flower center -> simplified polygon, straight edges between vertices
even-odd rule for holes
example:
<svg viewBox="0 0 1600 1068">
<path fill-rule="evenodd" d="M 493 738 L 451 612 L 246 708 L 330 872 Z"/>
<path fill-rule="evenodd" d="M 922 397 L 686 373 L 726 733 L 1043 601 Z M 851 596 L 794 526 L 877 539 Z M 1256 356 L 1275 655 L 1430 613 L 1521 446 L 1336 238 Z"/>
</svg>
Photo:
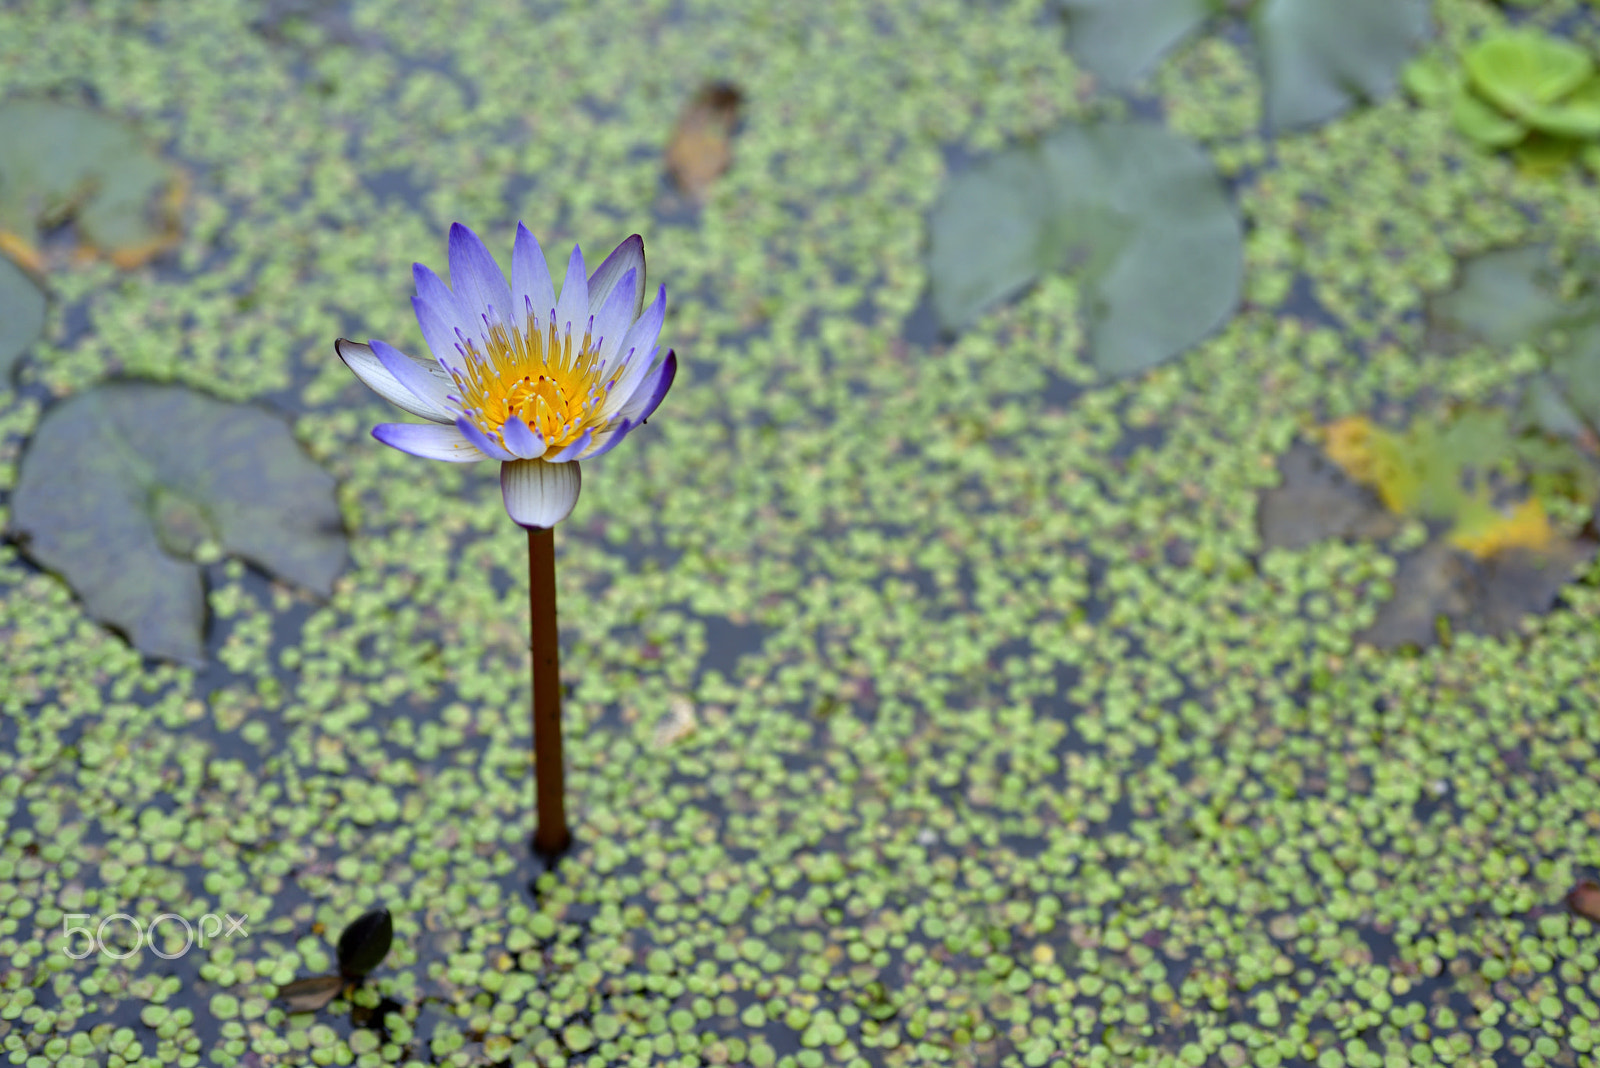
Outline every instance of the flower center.
<svg viewBox="0 0 1600 1068">
<path fill-rule="evenodd" d="M 552 316 L 547 331 L 540 333 L 536 318 L 530 313 L 523 330 L 509 330 L 497 324 L 490 329 L 486 352 L 479 352 L 476 339 L 462 339 L 467 357 L 465 372 L 451 369 L 464 411 L 487 434 L 504 444 L 501 428 L 510 416 L 518 416 L 552 449 L 576 440 L 586 430 L 598 424 L 597 412 L 615 380 L 602 381 L 599 363 L 599 339 L 592 339 L 587 330 L 576 347 L 571 329 L 558 333 Z"/>
</svg>

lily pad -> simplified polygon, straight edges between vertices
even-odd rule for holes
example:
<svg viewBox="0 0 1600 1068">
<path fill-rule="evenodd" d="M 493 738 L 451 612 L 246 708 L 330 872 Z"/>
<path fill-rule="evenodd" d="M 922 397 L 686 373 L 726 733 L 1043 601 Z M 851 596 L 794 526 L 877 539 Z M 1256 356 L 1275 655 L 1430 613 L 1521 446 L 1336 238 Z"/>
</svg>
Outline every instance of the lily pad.
<svg viewBox="0 0 1600 1068">
<path fill-rule="evenodd" d="M 40 271 L 39 230 L 73 219 L 82 242 L 124 267 L 135 266 L 174 244 L 178 236 L 177 209 L 184 193 L 181 175 L 147 148 L 133 130 L 118 119 L 88 109 L 51 101 L 20 100 L 0 104 L 0 234 L 8 251 L 33 268 Z"/>
<path fill-rule="evenodd" d="M 1120 122 L 1064 127 L 1038 143 L 1015 146 L 952 178 L 931 214 L 929 264 L 933 304 L 945 331 L 959 330 L 1000 301 L 1016 294 L 1046 271 L 1074 271 L 1085 286 L 1090 353 L 1097 367 L 1112 375 L 1136 374 L 1177 354 L 1215 330 L 1234 311 L 1240 295 L 1243 267 L 1242 226 L 1207 156 L 1196 145 L 1151 123 Z"/>
<path fill-rule="evenodd" d="M 1583 313 L 1584 309 L 1562 300 L 1558 292 L 1558 275 L 1549 246 L 1531 245 L 1487 251 L 1464 262 L 1455 288 L 1428 301 L 1428 345 L 1444 351 L 1457 351 L 1478 342 L 1501 349 L 1537 342 L 1545 333 Z"/>
<path fill-rule="evenodd" d="M 1570 332 L 1566 348 L 1552 355 L 1549 362 L 1549 375 L 1559 386 L 1560 394 L 1573 413 L 1584 421 L 1592 432 L 1600 433 L 1600 320 Z"/>
<path fill-rule="evenodd" d="M 194 665 L 203 663 L 204 596 L 200 571 L 192 557 L 202 544 L 213 544 L 291 582 L 327 595 L 346 558 L 346 543 L 332 477 L 305 454 L 282 419 L 252 406 L 226 403 L 177 386 L 127 382 L 103 386 L 70 398 L 46 413 L 23 457 L 12 503 L 12 533 L 39 564 L 60 573 L 77 592 L 91 615 L 124 631 L 141 652 Z"/>
<path fill-rule="evenodd" d="M 1541 244 L 1488 251 L 1466 262 L 1456 289 L 1432 299 L 1428 307 L 1428 340 L 1430 347 L 1451 352 L 1479 342 L 1503 349 L 1530 344 L 1547 356 L 1546 374 L 1533 382 L 1524 396 L 1523 421 L 1555 436 L 1574 437 L 1573 422 L 1578 420 L 1592 432 L 1600 432 L 1600 297 L 1595 294 L 1600 277 L 1591 277 L 1575 297 L 1562 297 L 1557 266 L 1550 248 Z M 1595 275 L 1600 269 L 1591 250 L 1576 260 L 1581 274 Z"/>
<path fill-rule="evenodd" d="M 1155 65 L 1156 61 L 1224 5 L 1216 0 L 1060 0 L 1068 20 L 1069 48 L 1076 61 L 1112 89 L 1127 88 Z"/>
<path fill-rule="evenodd" d="M 36 341 L 45 325 L 46 296 L 26 273 L 4 256 L 0 256 L 0 386 L 8 381 L 11 368 L 16 359 Z"/>
<path fill-rule="evenodd" d="M 1593 63 L 1588 54 L 1576 44 L 1529 29 L 1516 29 L 1487 36 L 1464 53 L 1463 63 L 1475 89 L 1492 103 L 1513 115 L 1530 122 L 1542 109 L 1582 86 L 1593 75 Z"/>
<path fill-rule="evenodd" d="M 1577 438 L 1588 429 L 1585 420 L 1575 409 L 1569 398 L 1570 390 L 1559 380 L 1545 373 L 1534 378 L 1524 390 L 1518 412 L 1518 422 L 1521 427 L 1533 429 L 1552 436 L 1564 438 Z"/>
<path fill-rule="evenodd" d="M 1253 21 L 1265 79 L 1265 114 L 1274 129 L 1309 126 L 1335 117 L 1357 102 L 1382 100 L 1395 90 L 1403 64 L 1429 32 L 1429 5 L 1426 0 L 1342 0 L 1336 4 L 1323 0 L 1265 0 L 1255 9 Z"/>
</svg>

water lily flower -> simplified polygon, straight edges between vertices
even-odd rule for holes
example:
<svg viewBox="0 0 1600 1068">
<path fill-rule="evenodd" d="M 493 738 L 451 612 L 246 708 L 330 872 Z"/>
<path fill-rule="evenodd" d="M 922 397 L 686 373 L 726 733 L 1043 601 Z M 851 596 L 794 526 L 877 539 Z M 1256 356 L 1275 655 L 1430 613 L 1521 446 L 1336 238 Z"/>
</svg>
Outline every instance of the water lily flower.
<svg viewBox="0 0 1600 1068">
<path fill-rule="evenodd" d="M 459 223 L 451 227 L 448 251 L 451 287 L 423 264 L 414 264 L 414 310 L 433 360 L 411 356 L 378 339 L 363 345 L 341 338 L 336 353 L 364 383 L 399 408 L 432 421 L 426 424 L 385 423 L 371 431 L 377 440 L 415 456 L 452 462 L 500 460 L 503 498 L 511 519 L 529 529 L 548 529 L 572 513 L 581 485 L 579 461 L 606 454 L 654 412 L 675 379 L 675 353 L 656 359 L 665 306 L 664 286 L 646 309 L 643 239 L 635 234 L 620 244 L 590 276 L 579 248 L 573 248 L 558 300 L 543 252 L 533 235 L 519 222 L 513 246 L 510 284 L 478 235 Z"/>
<path fill-rule="evenodd" d="M 339 338 L 335 351 L 361 380 L 386 400 L 431 422 L 379 424 L 372 433 L 379 441 L 413 455 L 452 462 L 499 459 L 504 502 L 510 517 L 528 531 L 534 764 L 537 812 L 534 848 L 551 860 L 571 845 L 564 804 L 564 768 L 553 527 L 573 511 L 580 489 L 579 461 L 608 452 L 655 411 L 676 377 L 675 353 L 656 361 L 665 305 L 664 286 L 645 309 L 645 261 L 641 236 L 627 238 L 588 276 L 581 251 L 574 247 L 558 300 L 543 252 L 530 232 L 519 223 L 513 247 L 510 284 L 480 238 L 462 224 L 452 225 L 448 247 L 452 289 L 421 263 L 414 265 L 414 311 L 434 360 L 417 359 L 375 338 L 364 345 Z"/>
</svg>

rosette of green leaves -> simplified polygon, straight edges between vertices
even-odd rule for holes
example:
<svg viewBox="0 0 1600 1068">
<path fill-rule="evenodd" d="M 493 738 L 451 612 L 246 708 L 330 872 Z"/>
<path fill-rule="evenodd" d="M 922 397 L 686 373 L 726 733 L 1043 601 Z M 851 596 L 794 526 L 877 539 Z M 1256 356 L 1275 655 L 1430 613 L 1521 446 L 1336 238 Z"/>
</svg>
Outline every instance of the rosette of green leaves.
<svg viewBox="0 0 1600 1068">
<path fill-rule="evenodd" d="M 1592 56 L 1576 43 L 1525 27 L 1488 34 L 1463 54 L 1461 68 L 1453 68 L 1436 56 L 1422 57 L 1405 71 L 1405 85 L 1423 102 L 1447 104 L 1457 130 L 1487 149 L 1511 149 L 1520 166 L 1535 171 L 1555 170 L 1580 154 L 1588 165 L 1600 170 L 1600 80 Z"/>
</svg>

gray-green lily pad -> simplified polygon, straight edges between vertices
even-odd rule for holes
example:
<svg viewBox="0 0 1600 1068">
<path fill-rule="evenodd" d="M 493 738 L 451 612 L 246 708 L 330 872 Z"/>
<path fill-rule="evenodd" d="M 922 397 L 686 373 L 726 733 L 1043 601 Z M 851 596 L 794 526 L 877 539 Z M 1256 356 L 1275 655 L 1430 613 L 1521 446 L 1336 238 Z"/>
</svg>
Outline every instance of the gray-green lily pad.
<svg viewBox="0 0 1600 1068">
<path fill-rule="evenodd" d="M 1540 244 L 1487 251 L 1463 263 L 1457 287 L 1428 301 L 1429 347 L 1451 352 L 1478 342 L 1503 349 L 1538 341 L 1543 334 L 1568 320 L 1577 310 L 1557 293 L 1558 277 L 1549 247 Z"/>
<path fill-rule="evenodd" d="M 933 305 L 945 331 L 959 330 L 1048 271 L 1074 271 L 1084 284 L 1090 354 L 1098 367 L 1113 376 L 1135 374 L 1174 356 L 1216 329 L 1236 308 L 1243 281 L 1242 225 L 1207 156 L 1192 143 L 1152 123 L 1118 122 L 1063 127 L 1040 142 L 1015 146 L 952 178 L 931 214 L 929 264 Z"/>
<path fill-rule="evenodd" d="M 1215 0 L 1060 0 L 1068 21 L 1068 46 L 1074 58 L 1110 88 L 1126 88 L 1147 72 L 1163 54 L 1190 34 L 1223 5 Z"/>
<path fill-rule="evenodd" d="M 81 597 L 89 614 L 125 632 L 135 647 L 150 655 L 195 665 L 204 663 L 204 591 L 193 553 L 209 542 L 293 583 L 327 595 L 346 558 L 346 540 L 331 476 L 305 454 L 282 419 L 256 407 L 223 402 L 178 386 L 127 382 L 110 384 L 70 398 L 47 412 L 24 454 L 12 503 L 12 533 L 36 562 L 61 574 Z"/>
<path fill-rule="evenodd" d="M 1569 332 L 1565 347 L 1551 355 L 1549 362 L 1549 375 L 1561 387 L 1559 393 L 1573 413 L 1582 419 L 1593 431 L 1600 433 L 1600 309 L 1596 309 L 1593 320 Z"/>
<path fill-rule="evenodd" d="M 1358 102 L 1379 100 L 1394 92 L 1403 65 L 1429 31 L 1429 4 L 1424 0 L 1265 0 L 1255 9 L 1253 21 L 1265 79 L 1265 114 L 1273 128 L 1295 128 L 1326 121 Z"/>
<path fill-rule="evenodd" d="M 6 384 L 14 361 L 36 341 L 45 325 L 46 296 L 28 275 L 6 257 L 0 255 L 0 385 Z"/>
<path fill-rule="evenodd" d="M 38 269 L 39 230 L 73 218 L 83 240 L 122 266 L 134 266 L 173 244 L 177 236 L 176 206 L 183 186 L 179 172 L 156 156 L 121 120 L 84 108 L 52 101 L 18 100 L 0 105 L 0 235 L 11 235 L 5 245 Z"/>
<path fill-rule="evenodd" d="M 1517 424 L 1519 428 L 1532 429 L 1557 438 L 1577 438 L 1587 430 L 1585 421 L 1574 408 L 1570 398 L 1570 390 L 1548 373 L 1534 377 L 1523 391 L 1517 412 Z"/>
<path fill-rule="evenodd" d="M 1522 420 L 1556 436 L 1573 436 L 1572 421 L 1578 418 L 1593 431 L 1600 431 L 1600 299 L 1594 292 L 1596 265 L 1592 251 L 1580 254 L 1576 265 L 1591 277 L 1587 290 L 1569 299 L 1561 295 L 1557 268 L 1549 246 L 1533 245 L 1487 251 L 1463 265 L 1458 287 L 1431 300 L 1428 309 L 1428 341 L 1431 348 L 1451 352 L 1479 342 L 1504 350 L 1523 344 L 1537 346 L 1546 358 L 1547 374 L 1535 380 L 1523 400 Z"/>
</svg>

